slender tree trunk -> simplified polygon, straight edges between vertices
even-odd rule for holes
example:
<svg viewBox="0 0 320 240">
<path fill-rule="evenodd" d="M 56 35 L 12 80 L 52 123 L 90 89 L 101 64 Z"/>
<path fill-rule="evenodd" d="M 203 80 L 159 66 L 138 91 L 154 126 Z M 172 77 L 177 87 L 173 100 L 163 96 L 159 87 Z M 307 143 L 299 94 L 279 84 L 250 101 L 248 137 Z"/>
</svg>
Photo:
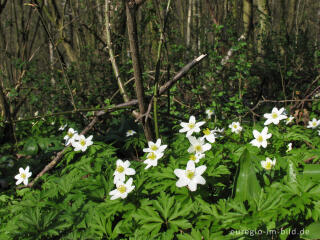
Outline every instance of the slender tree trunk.
<svg viewBox="0 0 320 240">
<path fill-rule="evenodd" d="M 117 80 L 118 85 L 121 96 L 122 95 L 124 102 L 128 102 L 129 100 L 129 98 L 126 91 L 122 80 L 120 74 L 116 60 L 114 55 L 112 42 L 111 40 L 110 21 L 110 15 L 109 17 L 110 11 L 110 0 L 105 0 L 105 36 L 106 40 L 109 54 L 112 65 L 113 71 Z"/>
<path fill-rule="evenodd" d="M 263 41 L 267 36 L 267 24 L 269 20 L 269 15 L 268 0 L 258 0 L 257 3 L 259 18 L 259 22 L 260 26 L 259 31 L 257 42 L 258 57 L 258 61 L 261 61 L 263 58 L 264 53 L 263 46 Z"/>
<path fill-rule="evenodd" d="M 193 0 L 189 0 L 188 9 L 187 27 L 186 40 L 186 46 L 188 47 L 190 46 L 191 38 L 191 32 L 192 14 Z"/>
<path fill-rule="evenodd" d="M 127 25 L 129 40 L 131 55 L 133 66 L 135 81 L 135 88 L 137 97 L 139 104 L 140 115 L 144 115 L 146 113 L 146 109 L 144 99 L 144 89 L 142 77 L 142 73 L 139 53 L 138 44 L 137 27 L 136 20 L 136 16 L 137 4 L 130 4 L 127 0 L 126 3 Z M 146 138 L 150 142 L 153 138 L 149 120 L 144 121 L 144 116 L 141 120 Z"/>
</svg>

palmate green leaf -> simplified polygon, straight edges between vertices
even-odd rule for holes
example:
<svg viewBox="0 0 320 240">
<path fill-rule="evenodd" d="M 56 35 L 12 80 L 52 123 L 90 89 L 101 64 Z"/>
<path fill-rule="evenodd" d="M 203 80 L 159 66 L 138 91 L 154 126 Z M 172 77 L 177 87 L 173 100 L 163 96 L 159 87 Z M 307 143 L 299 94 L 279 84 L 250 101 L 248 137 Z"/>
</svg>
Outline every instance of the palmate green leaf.
<svg viewBox="0 0 320 240">
<path fill-rule="evenodd" d="M 290 128 L 290 130 L 282 137 L 284 137 L 284 141 L 288 142 L 295 141 L 305 141 L 311 143 L 309 142 L 313 142 L 312 141 L 305 130 L 305 129 L 300 126 L 295 125 Z"/>
<path fill-rule="evenodd" d="M 169 192 L 167 191 L 173 192 L 175 188 L 176 190 L 176 185 L 175 185 L 177 180 L 175 175 L 173 174 L 174 170 L 171 168 L 167 167 L 160 170 L 157 169 L 148 174 L 148 178 L 152 180 L 153 179 L 157 179 L 157 181 L 148 181 L 143 187 L 144 190 L 151 190 L 151 193 L 154 194 L 164 192 Z"/>
<path fill-rule="evenodd" d="M 170 221 L 179 217 L 184 217 L 188 215 L 192 211 L 193 207 L 193 203 L 190 201 L 183 205 L 183 207 L 180 206 L 182 205 L 178 202 L 175 207 L 172 213 L 169 217 L 169 221 Z"/>
<path fill-rule="evenodd" d="M 226 167 L 228 166 L 222 165 L 217 166 L 219 167 L 213 166 L 209 167 L 207 171 L 208 176 L 212 176 L 219 177 L 222 175 L 230 174 L 230 172 L 228 168 Z"/>
<path fill-rule="evenodd" d="M 239 164 L 240 164 L 236 181 L 236 186 L 235 199 L 242 201 L 248 200 L 256 196 L 260 193 L 261 189 L 253 167 L 254 166 L 253 161 L 253 157 L 246 148 L 240 157 Z"/>
<path fill-rule="evenodd" d="M 222 231 L 214 232 L 208 230 L 210 229 L 204 229 L 200 231 L 199 229 L 192 229 L 191 234 L 187 234 L 185 233 L 177 235 L 177 238 L 180 240 L 199 240 L 203 239 L 208 240 L 228 240 L 235 239 L 235 236 L 225 236 Z"/>
<path fill-rule="evenodd" d="M 188 220 L 187 217 L 192 211 L 193 205 L 191 201 L 186 203 L 182 204 L 176 201 L 174 197 L 169 196 L 162 192 L 157 200 L 151 200 L 152 205 L 148 205 L 149 202 L 143 201 L 140 209 L 135 213 L 133 215 L 134 218 L 145 232 L 146 234 L 150 234 L 153 236 L 159 232 L 156 231 L 160 231 L 161 227 L 165 227 L 166 231 L 170 231 L 173 233 L 179 231 L 179 229 L 187 229 L 193 227 Z M 155 225 L 155 224 L 159 227 L 151 227 Z"/>
<path fill-rule="evenodd" d="M 176 232 L 180 229 L 187 229 L 192 227 L 192 226 L 189 222 L 188 220 L 184 219 L 180 219 L 176 220 L 170 220 L 169 223 L 170 227 Z"/>
<path fill-rule="evenodd" d="M 160 196 L 158 199 L 158 201 L 153 201 L 153 205 L 156 210 L 160 213 L 165 220 L 167 220 L 169 215 L 169 213 L 175 201 L 173 197 L 169 197 L 162 192 L 161 192 Z"/>
<path fill-rule="evenodd" d="M 136 214 L 133 215 L 134 218 L 142 224 L 143 224 L 152 222 L 157 223 L 155 222 L 162 223 L 164 222 L 162 218 L 160 216 L 158 212 L 153 209 L 153 208 L 148 206 L 144 206 L 143 208 L 138 210 Z"/>
</svg>

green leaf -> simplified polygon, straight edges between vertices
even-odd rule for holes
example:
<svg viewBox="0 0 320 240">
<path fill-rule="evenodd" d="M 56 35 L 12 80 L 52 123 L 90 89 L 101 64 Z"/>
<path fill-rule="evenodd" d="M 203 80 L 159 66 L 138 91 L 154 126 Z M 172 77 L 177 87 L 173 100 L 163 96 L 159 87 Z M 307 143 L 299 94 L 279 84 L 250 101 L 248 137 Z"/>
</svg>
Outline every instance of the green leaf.
<svg viewBox="0 0 320 240">
<path fill-rule="evenodd" d="M 318 164 L 308 164 L 306 165 L 305 165 L 304 169 L 303 174 L 305 177 L 309 177 L 312 178 L 316 180 L 320 180 L 320 165 Z"/>
<path fill-rule="evenodd" d="M 256 196 L 260 193 L 261 189 L 257 178 L 254 170 L 253 157 L 246 148 L 240 157 L 239 164 L 240 164 L 239 169 L 239 170 L 236 182 L 236 188 L 235 199 L 242 201 L 248 200 L 255 196 Z"/>
<path fill-rule="evenodd" d="M 319 239 L 320 237 L 320 222 L 315 222 L 309 225 L 304 229 L 304 233 L 301 237 L 304 239 Z"/>
<path fill-rule="evenodd" d="M 173 225 L 181 229 L 185 229 L 190 228 L 193 226 L 187 221 L 189 220 L 183 219 L 180 219 L 176 220 L 172 220 L 168 223 L 171 225 Z"/>
<path fill-rule="evenodd" d="M 38 145 L 34 139 L 32 138 L 30 138 L 24 145 L 23 149 L 23 153 L 27 155 L 36 155 L 38 152 Z"/>
</svg>

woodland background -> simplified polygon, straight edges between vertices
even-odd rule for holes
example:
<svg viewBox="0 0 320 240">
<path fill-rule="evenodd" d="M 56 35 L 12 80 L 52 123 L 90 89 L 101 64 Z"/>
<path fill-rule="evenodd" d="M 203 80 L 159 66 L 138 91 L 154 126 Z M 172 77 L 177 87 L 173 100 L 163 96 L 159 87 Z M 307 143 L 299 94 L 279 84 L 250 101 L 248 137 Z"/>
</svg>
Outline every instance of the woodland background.
<svg viewBox="0 0 320 240">
<path fill-rule="evenodd" d="M 320 0 L 0 0 L 0 239 L 46 240 L 51 239 L 174 239 L 184 240 L 205 239 L 270 239 L 269 230 L 275 231 L 271 239 L 320 239 L 320 140 L 319 135 L 320 97 L 319 50 L 320 30 Z M 206 166 L 204 176 L 206 183 L 193 192 L 186 187 L 177 187 L 176 169 L 184 169 L 190 159 L 188 151 L 191 142 L 180 130 L 180 123 L 189 121 L 190 116 L 195 116 L 197 122 L 204 121 L 206 130 L 193 135 L 209 132 L 215 133 L 215 141 L 200 163 Z M 117 159 L 128 160 L 137 173 L 133 177 L 134 190 L 125 199 L 111 200 L 110 193 L 115 189 L 114 176 Z M 168 146 L 156 166 L 146 170 L 143 161 L 149 156 L 142 150 L 148 146 L 148 140 L 157 141 Z M 64 138 L 71 127 L 94 142 L 85 152 L 76 151 L 70 146 L 65 146 Z M 275 108 L 285 108 L 284 116 L 294 115 L 294 122 L 265 125 L 264 113 L 269 113 Z M 266 148 L 252 146 L 253 133 L 265 129 L 272 135 Z M 17 185 L 15 177 L 24 169 L 29 169 L 32 174 L 27 185 Z M 268 158 L 277 160 L 271 170 L 264 169 L 260 163 Z M 236 134 L 228 126 L 234 121 L 244 129 Z M 242 230 L 263 230 L 265 234 L 252 236 Z M 205 113 L 208 109 L 215 111 L 210 120 Z M 127 136 L 127 130 L 137 131 L 133 136 Z M 243 231 L 235 236 L 233 231 Z"/>
<path fill-rule="evenodd" d="M 0 0 L 0 102 L 2 123 L 1 132 L 1 143 L 18 141 L 14 135 L 17 122 L 30 119 L 62 114 L 85 124 L 88 120 L 86 112 L 126 102 L 138 109 L 133 111 L 134 118 L 142 122 L 147 139 L 153 139 L 153 121 L 143 121 L 148 114 L 148 104 L 154 92 L 160 113 L 159 125 L 165 123 L 167 119 L 183 119 L 181 112 L 197 114 L 204 114 L 206 107 L 213 107 L 217 116 L 224 118 L 236 115 L 242 117 L 259 118 L 264 106 L 270 101 L 282 100 L 285 106 L 290 105 L 291 112 L 296 114 L 297 119 L 308 118 L 308 103 L 318 91 L 319 69 L 319 26 L 320 2 L 316 0 L 176 0 L 169 1 L 153 0 L 130 0 L 126 1 L 90 0 L 75 1 L 71 0 Z M 192 68 L 182 80 L 171 86 L 158 98 L 158 88 L 173 78 L 181 68 L 202 54 L 207 54 L 200 64 Z M 40 116 L 34 117 L 35 112 Z"/>
</svg>

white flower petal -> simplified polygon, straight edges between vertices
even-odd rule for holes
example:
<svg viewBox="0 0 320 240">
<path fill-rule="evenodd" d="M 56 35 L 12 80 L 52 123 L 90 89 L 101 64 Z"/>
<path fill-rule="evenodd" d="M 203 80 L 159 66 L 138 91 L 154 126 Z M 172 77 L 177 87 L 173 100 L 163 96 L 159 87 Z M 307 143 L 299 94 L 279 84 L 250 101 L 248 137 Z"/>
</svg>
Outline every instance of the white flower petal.
<svg viewBox="0 0 320 240">
<path fill-rule="evenodd" d="M 182 187 L 187 186 L 189 181 L 188 180 L 187 178 L 183 177 L 179 178 L 179 179 L 176 183 L 177 188 L 178 187 Z"/>
<path fill-rule="evenodd" d="M 188 186 L 191 192 L 192 191 L 196 191 L 197 189 L 197 183 L 194 181 L 190 181 L 188 184 Z"/>
<path fill-rule="evenodd" d="M 191 123 L 195 124 L 196 122 L 196 120 L 194 116 L 190 116 L 189 121 L 189 123 Z"/>
<path fill-rule="evenodd" d="M 202 165 L 200 166 L 195 169 L 195 175 L 202 175 L 207 168 L 205 165 Z"/>
<path fill-rule="evenodd" d="M 175 169 L 174 172 L 175 175 L 180 178 L 184 176 L 185 176 L 185 170 L 179 169 Z"/>
<path fill-rule="evenodd" d="M 128 168 L 125 170 L 125 174 L 128 175 L 133 175 L 137 172 L 132 168 Z"/>
<path fill-rule="evenodd" d="M 198 184 L 204 185 L 206 183 L 205 179 L 201 176 L 195 176 L 195 180 L 196 180 Z"/>
</svg>

